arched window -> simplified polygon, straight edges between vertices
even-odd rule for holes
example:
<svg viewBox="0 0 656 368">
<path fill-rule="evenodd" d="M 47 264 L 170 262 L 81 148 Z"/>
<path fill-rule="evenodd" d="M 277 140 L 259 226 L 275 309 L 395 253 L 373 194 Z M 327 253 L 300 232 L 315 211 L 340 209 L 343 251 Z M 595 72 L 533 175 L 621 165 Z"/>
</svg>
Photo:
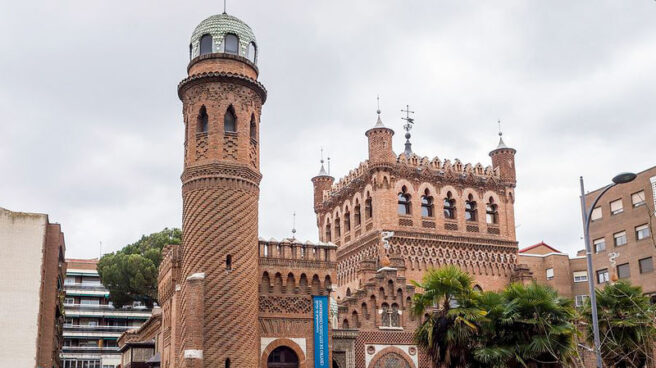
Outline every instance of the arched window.
<svg viewBox="0 0 656 368">
<path fill-rule="evenodd" d="M 351 296 L 351 292 L 350 288 L 347 288 L 346 292 L 346 296 L 349 297 Z"/>
<path fill-rule="evenodd" d="M 254 42 L 250 42 L 249 45 L 247 53 L 248 58 L 251 62 L 255 63 L 256 61 L 257 52 L 257 48 Z"/>
<path fill-rule="evenodd" d="M 486 222 L 489 224 L 497 224 L 498 222 L 498 209 L 497 211 L 498 206 L 494 203 L 494 201 L 493 197 L 489 197 L 489 201 L 486 205 Z"/>
<path fill-rule="evenodd" d="M 345 329 L 349 329 L 349 323 L 347 319 L 344 319 L 343 321 L 342 328 Z"/>
<path fill-rule="evenodd" d="M 361 223 L 361 207 L 357 200 L 356 200 L 354 208 L 354 222 L 356 227 L 360 225 Z"/>
<path fill-rule="evenodd" d="M 355 311 L 353 311 L 352 314 L 352 321 L 354 328 L 358 328 L 359 326 L 359 322 L 358 313 Z"/>
<path fill-rule="evenodd" d="M 478 284 L 474 286 L 473 289 L 475 291 L 480 292 L 484 291 L 483 290 Z"/>
<path fill-rule="evenodd" d="M 305 245 L 302 245 L 300 248 L 300 258 L 303 259 L 306 257 L 306 250 Z"/>
<path fill-rule="evenodd" d="M 366 303 L 364 301 L 361 305 L 361 310 L 364 318 L 368 320 L 369 318 L 368 307 Z"/>
<path fill-rule="evenodd" d="M 332 240 L 331 227 L 330 221 L 328 221 L 327 225 L 326 223 L 325 236 L 325 240 L 326 242 L 330 242 Z"/>
<path fill-rule="evenodd" d="M 390 319 L 391 327 L 400 327 L 400 320 L 399 309 L 398 304 L 394 303 L 391 308 L 391 315 Z"/>
<path fill-rule="evenodd" d="M 368 193 L 367 196 L 365 200 L 365 219 L 369 219 L 372 217 L 373 213 L 372 202 L 372 198 L 371 198 Z"/>
<path fill-rule="evenodd" d="M 348 208 L 344 214 L 344 230 L 345 232 L 349 232 L 351 227 L 350 218 L 350 213 Z"/>
<path fill-rule="evenodd" d="M 206 107 L 204 105 L 200 108 L 199 113 L 197 119 L 198 123 L 197 124 L 197 132 L 202 133 L 207 133 L 208 131 L 208 119 L 209 121 L 208 115 L 206 111 Z"/>
<path fill-rule="evenodd" d="M 225 368 L 230 368 L 231 366 L 231 362 L 229 358 L 228 357 L 225 361 Z"/>
<path fill-rule="evenodd" d="M 227 53 L 234 54 L 238 54 L 239 52 L 239 40 L 237 36 L 229 33 L 225 35 L 224 44 L 224 52 Z"/>
<path fill-rule="evenodd" d="M 388 304 L 384 302 L 381 306 L 382 312 L 381 318 L 382 326 L 386 327 L 390 327 L 391 325 L 391 318 L 390 313 L 391 311 Z"/>
<path fill-rule="evenodd" d="M 257 139 L 256 122 L 254 114 L 251 115 L 250 128 L 250 138 L 254 140 L 256 140 Z"/>
<path fill-rule="evenodd" d="M 411 207 L 410 196 L 407 192 L 407 190 L 406 186 L 403 186 L 401 191 L 398 195 L 398 214 L 403 215 L 410 215 Z"/>
<path fill-rule="evenodd" d="M 474 201 L 473 195 L 469 194 L 468 198 L 465 203 L 465 219 L 468 221 L 477 221 L 477 205 L 476 201 Z"/>
<path fill-rule="evenodd" d="M 297 368 L 299 365 L 299 361 L 298 357 L 294 351 L 290 348 L 286 346 L 280 346 L 271 352 L 267 360 L 267 368 Z"/>
<path fill-rule="evenodd" d="M 236 115 L 234 109 L 232 105 L 230 105 L 227 110 L 224 116 L 224 130 L 226 133 L 229 132 L 236 132 L 236 119 L 237 121 Z"/>
<path fill-rule="evenodd" d="M 341 222 L 339 216 L 336 216 L 334 226 L 335 224 L 335 237 L 338 238 L 341 236 Z"/>
<path fill-rule="evenodd" d="M 433 217 L 434 215 L 434 209 L 433 198 L 430 194 L 428 189 L 426 189 L 423 196 L 421 198 L 421 203 L 422 217 Z"/>
<path fill-rule="evenodd" d="M 191 61 L 193 54 L 193 46 L 190 42 L 189 49 L 189 57 Z"/>
<path fill-rule="evenodd" d="M 226 270 L 228 271 L 232 270 L 232 257 L 231 255 L 227 255 L 226 258 Z"/>
<path fill-rule="evenodd" d="M 447 219 L 454 219 L 456 218 L 456 214 L 455 199 L 452 198 L 452 195 L 450 191 L 449 191 L 444 199 L 444 217 Z"/>
<path fill-rule="evenodd" d="M 269 255 L 269 246 L 268 244 L 264 244 L 263 247 L 263 255 L 264 257 L 268 257 Z"/>
<path fill-rule="evenodd" d="M 211 54 L 212 52 L 212 42 L 213 44 L 212 36 L 208 34 L 206 34 L 201 37 L 200 42 L 200 55 Z"/>
</svg>

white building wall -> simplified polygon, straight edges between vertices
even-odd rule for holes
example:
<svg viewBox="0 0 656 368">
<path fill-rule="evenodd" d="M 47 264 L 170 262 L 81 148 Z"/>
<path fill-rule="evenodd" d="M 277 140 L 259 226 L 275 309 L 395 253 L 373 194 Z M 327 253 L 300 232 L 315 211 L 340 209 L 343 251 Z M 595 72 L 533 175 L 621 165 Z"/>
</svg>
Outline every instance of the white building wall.
<svg viewBox="0 0 656 368">
<path fill-rule="evenodd" d="M 13 212 L 0 208 L 0 267 L 3 275 L 0 279 L 0 333 L 0 367 L 34 368 L 36 364 L 36 354 L 38 330 L 38 316 L 40 303 L 41 269 L 47 222 L 47 216 L 42 214 L 36 214 Z"/>
</svg>

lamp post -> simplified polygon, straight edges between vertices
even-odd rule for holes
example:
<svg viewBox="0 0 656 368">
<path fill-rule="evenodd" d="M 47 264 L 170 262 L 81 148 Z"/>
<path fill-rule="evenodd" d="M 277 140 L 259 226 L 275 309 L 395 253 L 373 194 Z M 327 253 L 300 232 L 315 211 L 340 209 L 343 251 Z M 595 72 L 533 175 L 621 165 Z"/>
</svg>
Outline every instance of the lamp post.
<svg viewBox="0 0 656 368">
<path fill-rule="evenodd" d="M 580 177 L 581 199 L 581 206 L 584 229 L 584 236 L 588 274 L 588 281 L 591 307 L 595 352 L 597 364 L 597 368 L 602 368 L 602 363 L 600 347 L 600 342 L 598 318 L 595 289 L 593 276 L 592 255 L 590 240 L 589 228 L 591 219 L 591 213 L 600 199 L 608 190 L 617 185 L 627 183 L 632 181 L 636 178 L 636 174 L 627 172 L 618 174 L 612 179 L 612 183 L 606 186 L 595 199 L 589 209 L 586 204 L 583 177 Z"/>
</svg>

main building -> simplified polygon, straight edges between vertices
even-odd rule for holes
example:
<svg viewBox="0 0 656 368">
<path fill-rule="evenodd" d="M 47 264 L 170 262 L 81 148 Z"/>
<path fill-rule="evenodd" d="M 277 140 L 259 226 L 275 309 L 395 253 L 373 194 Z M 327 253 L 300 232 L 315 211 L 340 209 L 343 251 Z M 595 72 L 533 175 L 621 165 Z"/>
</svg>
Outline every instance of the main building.
<svg viewBox="0 0 656 368">
<path fill-rule="evenodd" d="M 317 243 L 259 238 L 257 233 L 260 172 L 260 114 L 268 92 L 258 80 L 257 43 L 250 26 L 226 13 L 207 18 L 196 27 L 189 46 L 188 76 L 177 87 L 182 104 L 185 128 L 182 185 L 183 209 L 183 245 L 165 248 L 159 274 L 159 303 L 161 307 L 141 328 L 123 334 L 119 340 L 123 353 L 122 368 L 146 364 L 170 367 L 340 367 L 426 367 L 430 365 L 411 339 L 419 319 L 410 314 L 410 302 L 415 291 L 409 280 L 420 280 L 427 269 L 453 263 L 473 275 L 477 288 L 496 291 L 516 277 L 517 249 L 514 220 L 515 150 L 506 146 L 502 139 L 490 154 L 492 166 L 416 156 L 408 143 L 404 152 L 397 156 L 392 147 L 393 130 L 384 126 L 379 112 L 377 120 L 367 132 L 369 157 L 337 183 L 322 169 L 312 180 L 319 238 Z"/>
</svg>

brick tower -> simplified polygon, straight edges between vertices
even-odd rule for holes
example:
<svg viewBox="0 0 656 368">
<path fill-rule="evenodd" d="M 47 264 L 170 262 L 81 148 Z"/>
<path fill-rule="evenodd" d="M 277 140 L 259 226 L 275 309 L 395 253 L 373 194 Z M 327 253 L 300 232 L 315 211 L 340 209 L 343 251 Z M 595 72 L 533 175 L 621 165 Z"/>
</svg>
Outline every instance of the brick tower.
<svg viewBox="0 0 656 368">
<path fill-rule="evenodd" d="M 189 46 L 190 62 L 187 68 L 188 76 L 178 85 L 178 95 L 182 102 L 185 128 L 184 170 L 182 176 L 183 214 L 182 267 L 177 331 L 180 343 L 177 349 L 177 367 L 217 367 L 250 368 L 259 366 L 260 345 L 258 327 L 258 210 L 260 173 L 259 168 L 259 128 L 261 108 L 266 99 L 266 90 L 257 80 L 257 46 L 254 35 L 249 26 L 237 18 L 224 13 L 207 18 L 196 27 Z"/>
</svg>

